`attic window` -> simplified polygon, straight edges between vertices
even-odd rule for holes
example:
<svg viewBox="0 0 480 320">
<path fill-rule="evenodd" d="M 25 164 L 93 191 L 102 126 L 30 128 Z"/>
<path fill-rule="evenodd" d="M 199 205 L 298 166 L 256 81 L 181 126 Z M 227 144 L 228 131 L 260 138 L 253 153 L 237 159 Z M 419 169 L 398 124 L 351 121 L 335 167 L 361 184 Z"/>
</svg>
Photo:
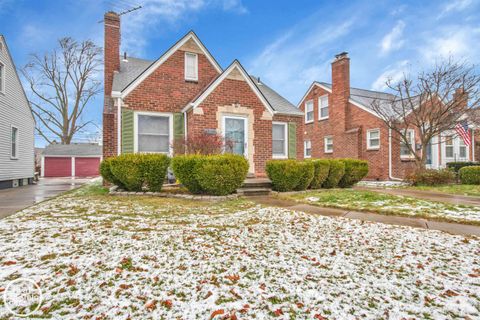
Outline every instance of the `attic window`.
<svg viewBox="0 0 480 320">
<path fill-rule="evenodd" d="M 198 55 L 194 53 L 185 52 L 185 80 L 194 81 L 198 81 Z"/>
</svg>

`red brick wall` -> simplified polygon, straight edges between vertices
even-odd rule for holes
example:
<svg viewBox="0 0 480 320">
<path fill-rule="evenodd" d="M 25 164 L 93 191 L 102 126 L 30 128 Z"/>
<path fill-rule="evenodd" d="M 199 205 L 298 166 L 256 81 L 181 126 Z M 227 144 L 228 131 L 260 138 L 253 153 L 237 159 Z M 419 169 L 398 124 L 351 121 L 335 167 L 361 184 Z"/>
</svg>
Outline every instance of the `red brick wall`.
<svg viewBox="0 0 480 320">
<path fill-rule="evenodd" d="M 104 33 L 105 31 L 104 40 L 104 94 L 107 96 L 111 96 L 112 87 L 114 71 L 118 71 L 120 67 L 120 59 L 119 55 L 120 45 L 120 19 L 117 13 L 109 12 L 104 15 Z"/>
<path fill-rule="evenodd" d="M 116 119 L 116 115 L 112 113 L 103 113 L 103 157 L 106 158 L 117 155 L 117 134 Z"/>
</svg>

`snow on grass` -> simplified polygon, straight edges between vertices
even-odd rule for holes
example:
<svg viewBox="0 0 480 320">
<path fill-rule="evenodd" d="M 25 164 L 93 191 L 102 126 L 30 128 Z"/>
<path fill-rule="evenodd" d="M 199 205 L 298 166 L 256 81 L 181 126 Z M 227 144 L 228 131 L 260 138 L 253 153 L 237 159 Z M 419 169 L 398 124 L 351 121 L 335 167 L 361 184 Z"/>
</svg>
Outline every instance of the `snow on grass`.
<svg viewBox="0 0 480 320">
<path fill-rule="evenodd" d="M 92 197 L 67 195 L 30 208 L 16 215 L 0 221 L 0 288 L 5 288 L 9 281 L 21 277 L 31 278 L 40 284 L 45 300 L 36 315 L 64 319 L 208 319 L 214 314 L 215 318 L 242 319 L 294 319 L 423 318 L 432 319 L 480 317 L 480 242 L 478 238 L 466 238 L 438 232 L 305 214 L 284 209 L 255 207 L 247 201 L 239 200 L 217 204 L 137 197 L 119 199 L 107 196 Z M 0 319 L 8 318 L 8 312 L 0 306 Z"/>
<path fill-rule="evenodd" d="M 295 194 L 281 195 L 281 197 L 285 197 L 299 201 L 321 206 L 332 207 L 362 211 L 369 211 L 384 214 L 388 214 L 419 217 L 433 219 L 455 222 L 480 225 L 480 207 L 461 205 L 456 205 L 433 201 L 423 200 L 416 198 L 397 195 L 391 195 L 368 191 L 345 189 L 336 189 L 334 190 L 321 190 Z"/>
</svg>

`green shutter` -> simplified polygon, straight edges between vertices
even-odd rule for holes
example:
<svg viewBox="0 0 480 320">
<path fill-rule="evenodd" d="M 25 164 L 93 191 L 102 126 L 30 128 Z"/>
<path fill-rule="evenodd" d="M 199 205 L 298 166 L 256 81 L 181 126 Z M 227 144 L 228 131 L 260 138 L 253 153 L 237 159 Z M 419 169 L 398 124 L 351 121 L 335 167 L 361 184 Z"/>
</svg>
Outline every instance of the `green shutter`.
<svg viewBox="0 0 480 320">
<path fill-rule="evenodd" d="M 121 136 L 121 153 L 134 153 L 134 113 L 131 109 L 122 108 L 122 116 L 121 123 L 122 121 Z"/>
<path fill-rule="evenodd" d="M 185 138 L 185 131 L 184 118 L 184 114 L 182 113 L 175 113 L 173 116 L 173 130 L 174 140 L 183 139 Z"/>
<path fill-rule="evenodd" d="M 297 158 L 296 157 L 297 145 L 296 140 L 296 123 L 294 122 L 289 122 L 288 125 L 288 158 L 293 159 Z"/>
</svg>

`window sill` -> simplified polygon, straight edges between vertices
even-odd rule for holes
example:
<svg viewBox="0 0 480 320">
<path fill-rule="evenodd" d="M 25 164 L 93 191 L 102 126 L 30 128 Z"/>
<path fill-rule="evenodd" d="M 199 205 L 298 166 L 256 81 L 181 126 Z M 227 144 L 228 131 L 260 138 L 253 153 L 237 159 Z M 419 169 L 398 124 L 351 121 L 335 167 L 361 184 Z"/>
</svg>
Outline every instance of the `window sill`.
<svg viewBox="0 0 480 320">
<path fill-rule="evenodd" d="M 19 158 L 17 157 L 10 157 L 11 160 L 19 160 Z"/>
<path fill-rule="evenodd" d="M 402 162 L 411 162 L 415 161 L 415 157 L 411 156 L 401 156 L 400 159 Z"/>
<path fill-rule="evenodd" d="M 272 155 L 272 159 L 286 159 L 289 157 L 286 155 Z"/>
<path fill-rule="evenodd" d="M 309 121 L 305 121 L 305 124 L 310 124 L 314 122 L 315 121 L 311 120 Z"/>
<path fill-rule="evenodd" d="M 198 79 L 185 79 L 185 82 L 189 83 L 193 83 L 198 84 Z"/>
<path fill-rule="evenodd" d="M 327 120 L 330 118 L 328 117 L 322 117 L 324 118 L 319 118 L 318 121 L 322 121 Z"/>
<path fill-rule="evenodd" d="M 371 148 L 367 147 L 367 151 L 379 151 L 380 149 L 380 147 L 373 148 L 369 147 Z"/>
<path fill-rule="evenodd" d="M 324 151 L 325 154 L 331 154 L 334 152 L 332 151 Z"/>
<path fill-rule="evenodd" d="M 308 155 L 304 155 L 305 160 L 306 159 L 311 158 L 311 155 L 307 156 Z"/>
</svg>

